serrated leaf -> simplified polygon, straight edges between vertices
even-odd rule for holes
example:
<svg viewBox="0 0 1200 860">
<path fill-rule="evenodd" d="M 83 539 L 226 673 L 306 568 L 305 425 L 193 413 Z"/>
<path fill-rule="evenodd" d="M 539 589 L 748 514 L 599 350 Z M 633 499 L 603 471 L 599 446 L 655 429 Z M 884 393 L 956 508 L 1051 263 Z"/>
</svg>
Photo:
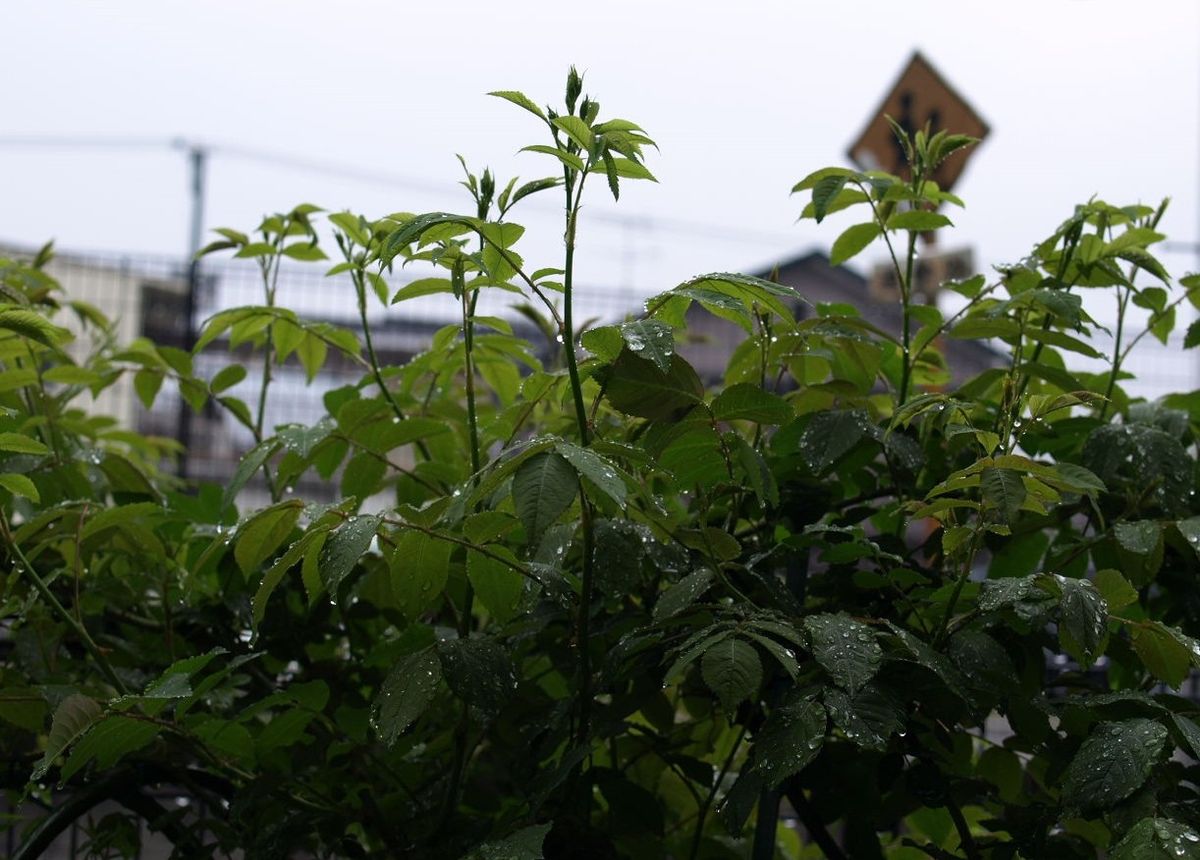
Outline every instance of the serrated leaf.
<svg viewBox="0 0 1200 860">
<path fill-rule="evenodd" d="M 1120 573 L 1116 570 L 1110 568 L 1097 571 L 1093 578 L 1093 583 L 1105 600 L 1110 610 L 1117 610 L 1138 601 L 1138 593 Z"/>
<path fill-rule="evenodd" d="M 799 440 L 800 452 L 810 469 L 819 476 L 825 472 L 869 434 L 871 426 L 866 413 L 858 410 L 820 412 L 814 415 L 802 433 Z"/>
<path fill-rule="evenodd" d="M 517 469 L 512 482 L 512 497 L 515 508 L 525 527 L 528 544 L 535 544 L 545 532 L 574 502 L 579 488 L 579 480 L 574 467 L 558 452 L 541 452 L 524 461 Z"/>
<path fill-rule="evenodd" d="M 339 586 L 370 547 L 374 540 L 381 521 L 380 516 L 370 515 L 357 515 L 347 519 L 335 530 L 330 533 L 323 546 L 318 563 L 322 580 L 331 596 L 336 595 Z"/>
<path fill-rule="evenodd" d="M 874 221 L 850 226 L 834 242 L 831 250 L 830 259 L 831 264 L 837 266 L 851 259 L 863 250 L 880 235 L 880 229 Z"/>
<path fill-rule="evenodd" d="M 524 577 L 510 565 L 476 551 L 468 550 L 466 562 L 466 571 L 476 596 L 492 616 L 502 623 L 507 623 L 517 616 L 524 589 Z M 493 547 L 492 552 L 508 554 L 502 547 Z"/>
<path fill-rule="evenodd" d="M 43 443 L 29 436 L 13 432 L 0 432 L 0 451 L 5 451 L 15 453 L 35 455 L 45 455 L 50 453 L 50 449 Z"/>
<path fill-rule="evenodd" d="M 93 699 L 78 692 L 64 698 L 55 711 L 43 756 L 33 770 L 29 781 L 36 781 L 43 778 L 57 757 L 63 753 L 102 716 L 103 708 Z"/>
<path fill-rule="evenodd" d="M 1108 606 L 1100 592 L 1087 580 L 1060 578 L 1058 582 L 1061 588 L 1060 609 L 1060 639 L 1065 650 L 1086 666 L 1090 665 L 1099 654 L 1107 637 Z"/>
<path fill-rule="evenodd" d="M 828 212 L 830 203 L 843 189 L 849 177 L 841 174 L 831 174 L 822 177 L 813 184 L 812 197 L 813 216 L 818 223 L 822 222 Z"/>
<path fill-rule="evenodd" d="M 583 152 L 588 152 L 594 139 L 594 135 L 590 127 L 583 119 L 573 116 L 560 116 L 552 120 L 553 125 L 563 131 Z"/>
<path fill-rule="evenodd" d="M 494 91 L 487 94 L 508 101 L 532 113 L 539 118 L 545 120 L 546 116 L 542 109 L 535 103 L 521 92 L 517 91 Z"/>
<path fill-rule="evenodd" d="M 1134 825 L 1112 849 L 1107 860 L 1200 860 L 1200 832 L 1187 825 L 1164 818 L 1145 818 Z"/>
<path fill-rule="evenodd" d="M 496 716 L 514 692 L 517 681 L 508 652 L 498 643 L 492 639 L 471 638 L 442 640 L 437 643 L 436 648 L 445 679 L 452 692 L 466 703 L 477 720 L 486 723 Z"/>
<path fill-rule="evenodd" d="M 907 230 L 917 232 L 925 232 L 935 230 L 947 226 L 952 226 L 950 219 L 942 214 L 925 210 L 912 209 L 896 213 L 887 220 L 887 229 L 892 230 Z"/>
<path fill-rule="evenodd" d="M 618 506 L 624 506 L 627 492 L 626 484 L 617 470 L 608 460 L 593 451 L 568 442 L 559 442 L 554 449 L 566 459 L 579 475 L 586 478 Z"/>
<path fill-rule="evenodd" d="M 624 349 L 612 365 L 606 388 L 607 398 L 614 408 L 629 415 L 655 420 L 672 418 L 702 402 L 703 386 L 693 368 L 677 354 L 672 355 L 669 372 L 663 372 L 651 361 L 639 357 L 631 351 Z"/>
<path fill-rule="evenodd" d="M 116 714 L 100 721 L 77 742 L 61 768 L 60 781 L 65 782 L 93 759 L 100 770 L 109 769 L 124 756 L 148 745 L 161 731 L 161 727 L 151 722 Z"/>
<path fill-rule="evenodd" d="M 1122 548 L 1136 555 L 1150 555 L 1156 548 L 1161 536 L 1161 527 L 1156 521 L 1148 520 L 1122 521 L 1116 523 L 1113 528 L 1114 536 Z"/>
<path fill-rule="evenodd" d="M 833 723 L 846 735 L 847 739 L 861 747 L 876 750 L 886 749 L 890 737 L 903 731 L 904 713 L 897 702 L 884 691 L 869 684 L 853 696 L 837 688 L 826 688 L 824 695 L 824 703 Z"/>
<path fill-rule="evenodd" d="M 653 617 L 656 622 L 673 616 L 684 610 L 697 600 L 713 583 L 715 578 L 713 572 L 707 568 L 703 568 L 688 575 L 668 588 L 658 599 L 654 606 Z"/>
<path fill-rule="evenodd" d="M 755 647 L 742 640 L 729 636 L 706 650 L 701 660 L 701 673 L 705 683 L 717 696 L 726 712 L 731 714 L 740 703 L 756 695 L 761 684 L 763 674 L 761 661 Z"/>
<path fill-rule="evenodd" d="M 433 648 L 429 648 L 402 658 L 392 667 L 382 685 L 373 705 L 373 724 L 381 739 L 388 746 L 394 745 L 396 741 L 424 712 L 435 697 L 442 680 L 442 665 Z"/>
<path fill-rule="evenodd" d="M 877 672 L 882 662 L 882 650 L 870 628 L 846 615 L 836 614 L 822 614 L 805 617 L 804 626 L 810 637 L 813 656 L 834 682 L 853 695 L 863 688 Z"/>
<path fill-rule="evenodd" d="M 542 848 L 544 841 L 552 826 L 550 823 L 526 827 L 502 839 L 485 843 L 478 848 L 469 856 L 468 860 L 540 860 L 544 857 Z"/>
<path fill-rule="evenodd" d="M 767 787 L 774 787 L 789 777 L 800 772 L 817 757 L 823 745 L 827 726 L 825 709 L 814 701 L 803 700 L 774 709 L 755 738 L 753 768 Z"/>
<path fill-rule="evenodd" d="M 330 530 L 328 526 L 312 527 L 285 551 L 264 574 L 252 602 L 253 615 L 256 625 L 261 621 L 266 609 L 266 605 L 272 593 L 287 572 L 299 562 L 305 560 L 311 549 L 314 553 L 319 553 Z"/>
<path fill-rule="evenodd" d="M 1193 657 L 1187 646 L 1167 628 L 1159 622 L 1141 622 L 1132 627 L 1131 634 L 1134 649 L 1146 668 L 1153 676 L 1174 688 L 1178 687 L 1187 677 Z"/>
<path fill-rule="evenodd" d="M 31 340 L 53 347 L 67 336 L 66 330 L 55 325 L 35 311 L 20 309 L 0 309 L 0 330 L 6 330 Z"/>
<path fill-rule="evenodd" d="M 780 425 L 790 422 L 795 416 L 795 410 L 786 400 L 753 384 L 745 383 L 738 383 L 724 389 L 714 400 L 711 407 L 714 418 L 721 421 L 738 420 L 747 420 L 770 425 Z"/>
<path fill-rule="evenodd" d="M 234 557 L 243 573 L 248 574 L 258 568 L 260 564 L 273 554 L 288 537 L 299 518 L 303 505 L 298 501 L 293 500 L 274 505 L 257 513 L 240 527 L 234 550 Z"/>
<path fill-rule="evenodd" d="M 620 324 L 619 330 L 626 346 L 639 357 L 651 361 L 664 373 L 669 373 L 675 345 L 674 332 L 671 326 L 656 320 L 636 320 Z"/>
<path fill-rule="evenodd" d="M 1012 469 L 994 468 L 985 468 L 980 475 L 980 483 L 983 499 L 997 510 L 1001 517 L 1002 522 L 1011 523 L 1016 517 L 1027 496 L 1027 490 L 1020 474 Z"/>
<path fill-rule="evenodd" d="M 390 572 L 393 592 L 403 612 L 410 618 L 416 618 L 435 604 L 440 598 L 448 580 L 451 544 L 416 530 L 410 530 L 400 535 L 390 561 Z"/>
<path fill-rule="evenodd" d="M 40 495 L 34 482 L 23 474 L 9 473 L 2 473 L 0 477 L 0 486 L 7 490 L 15 496 L 21 496 L 27 498 L 36 503 L 40 501 Z"/>
<path fill-rule="evenodd" d="M 1131 795 L 1145 783 L 1161 754 L 1167 739 L 1167 730 L 1157 722 L 1146 718 L 1138 718 L 1119 722 L 1100 723 L 1082 744 L 1064 773 L 1062 780 L 1062 802 L 1066 809 L 1083 813 L 1110 808 Z"/>
</svg>

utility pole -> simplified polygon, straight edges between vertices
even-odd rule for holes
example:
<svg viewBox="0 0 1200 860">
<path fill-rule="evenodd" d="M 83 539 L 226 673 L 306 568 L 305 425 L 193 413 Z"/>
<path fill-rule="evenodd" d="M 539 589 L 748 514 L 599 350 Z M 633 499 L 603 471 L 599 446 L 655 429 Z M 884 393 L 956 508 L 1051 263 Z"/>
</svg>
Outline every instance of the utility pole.
<svg viewBox="0 0 1200 860">
<path fill-rule="evenodd" d="M 202 245 L 207 163 L 209 152 L 204 146 L 180 139 L 173 142 L 176 147 L 186 150 L 189 165 L 190 193 L 190 216 L 187 267 L 187 286 L 183 316 L 183 349 L 190 351 L 196 343 L 196 316 L 201 275 L 200 262 L 197 255 Z M 184 478 L 188 477 L 189 451 L 191 442 L 192 416 L 181 389 L 177 425 L 177 438 L 182 447 L 178 468 L 179 477 Z"/>
</svg>

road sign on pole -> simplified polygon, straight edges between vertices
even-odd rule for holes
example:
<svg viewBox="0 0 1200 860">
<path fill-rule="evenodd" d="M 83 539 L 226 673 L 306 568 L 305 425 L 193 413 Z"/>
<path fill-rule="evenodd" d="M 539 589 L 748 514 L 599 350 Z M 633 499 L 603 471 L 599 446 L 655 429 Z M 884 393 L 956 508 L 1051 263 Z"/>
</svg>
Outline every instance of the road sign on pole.
<svg viewBox="0 0 1200 860">
<path fill-rule="evenodd" d="M 876 169 L 907 177 L 908 169 L 903 150 L 887 120 L 888 115 L 911 134 L 929 124 L 931 134 L 943 129 L 958 134 L 966 134 L 981 140 L 989 133 L 989 126 L 955 89 L 951 87 L 920 52 L 916 51 L 865 128 L 848 150 L 849 158 L 863 170 Z M 960 176 L 973 147 L 953 153 L 938 167 L 932 178 L 942 190 L 949 190 Z"/>
</svg>

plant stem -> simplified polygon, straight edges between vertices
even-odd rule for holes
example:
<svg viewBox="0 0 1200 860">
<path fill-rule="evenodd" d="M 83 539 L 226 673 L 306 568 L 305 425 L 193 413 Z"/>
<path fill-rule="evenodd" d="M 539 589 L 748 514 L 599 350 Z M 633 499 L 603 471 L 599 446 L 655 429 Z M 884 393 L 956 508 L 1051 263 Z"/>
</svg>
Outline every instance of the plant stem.
<svg viewBox="0 0 1200 860">
<path fill-rule="evenodd" d="M 813 808 L 804 794 L 804 790 L 793 779 L 787 784 L 786 795 L 799 816 L 809 836 L 818 846 L 829 860 L 848 860 L 848 856 L 831 836 L 817 813 Z"/>
<path fill-rule="evenodd" d="M 902 407 L 906 401 L 910 384 L 913 361 L 910 353 L 911 347 L 911 317 L 912 283 L 916 251 L 917 234 L 914 230 L 909 233 L 905 279 L 901 286 L 902 324 L 902 341 L 903 361 L 901 383 L 898 396 L 898 407 Z"/>
<path fill-rule="evenodd" d="M 6 517 L 0 511 L 0 528 L 12 552 L 17 558 L 23 570 L 41 596 L 58 616 L 75 632 L 86 649 L 96 662 L 101 671 L 112 686 L 121 694 L 129 692 L 126 686 L 117 675 L 99 647 L 92 638 L 81 621 L 64 607 L 37 572 L 13 537 Z"/>
<path fill-rule="evenodd" d="M 733 762 L 747 731 L 747 727 L 743 725 L 723 763 L 721 768 L 707 796 L 699 808 L 691 848 L 689 855 L 689 860 L 695 860 L 698 856 L 706 818 L 718 791 Z"/>
<path fill-rule="evenodd" d="M 775 853 L 780 797 L 777 791 L 765 788 L 760 794 L 751 854 L 752 860 L 773 860 Z"/>
</svg>

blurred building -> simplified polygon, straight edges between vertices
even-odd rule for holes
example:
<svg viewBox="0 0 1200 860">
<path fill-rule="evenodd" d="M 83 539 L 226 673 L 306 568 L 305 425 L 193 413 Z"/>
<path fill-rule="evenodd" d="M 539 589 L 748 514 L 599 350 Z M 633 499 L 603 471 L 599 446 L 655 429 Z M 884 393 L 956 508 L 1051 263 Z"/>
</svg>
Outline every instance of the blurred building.
<svg viewBox="0 0 1200 860">
<path fill-rule="evenodd" d="M 884 269 L 869 279 L 846 267 L 832 265 L 827 255 L 816 250 L 780 262 L 773 268 L 753 273 L 758 277 L 771 280 L 794 289 L 804 299 L 793 304 L 798 319 L 813 316 L 815 304 L 838 303 L 852 305 L 864 319 L 883 331 L 897 336 L 901 330 L 902 319 L 896 288 Z M 688 314 L 688 341 L 677 348 L 707 383 L 719 379 L 733 350 L 746 336 L 745 331 L 732 322 L 713 316 L 694 306 Z M 955 383 L 961 382 L 988 368 L 997 366 L 1003 357 L 982 342 L 943 338 L 938 344 L 943 352 Z M 941 265 L 926 264 L 926 269 L 917 273 L 922 283 L 935 284 L 949 278 L 969 276 L 970 271 L 959 272 L 953 263 L 954 257 L 947 255 Z M 925 298 L 932 298 L 934 290 L 927 290 Z"/>
</svg>

